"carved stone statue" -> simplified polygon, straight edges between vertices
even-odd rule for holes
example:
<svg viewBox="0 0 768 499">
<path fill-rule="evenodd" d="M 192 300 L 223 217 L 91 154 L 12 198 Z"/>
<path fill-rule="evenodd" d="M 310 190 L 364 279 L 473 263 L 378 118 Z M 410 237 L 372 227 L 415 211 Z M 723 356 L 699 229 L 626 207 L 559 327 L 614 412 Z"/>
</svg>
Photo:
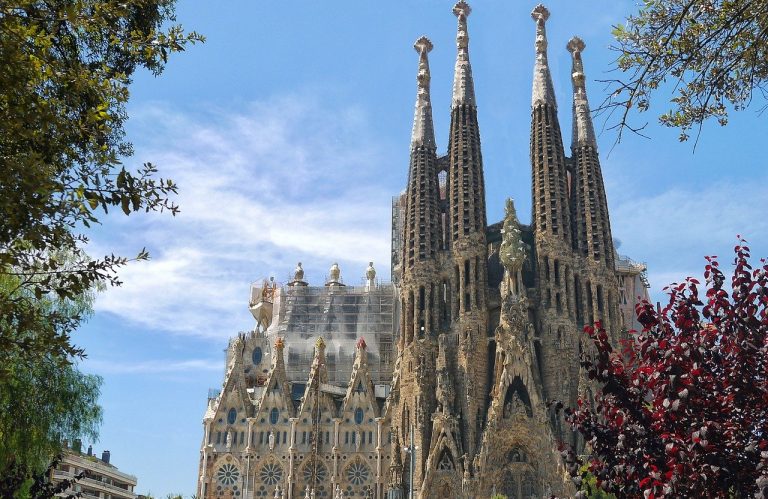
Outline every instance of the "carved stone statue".
<svg viewBox="0 0 768 499">
<path fill-rule="evenodd" d="M 302 267 L 302 263 L 298 262 L 297 266 L 294 272 L 294 281 L 303 281 L 304 277 L 304 271 Z"/>
<path fill-rule="evenodd" d="M 304 499 L 311 499 L 310 492 L 310 488 L 308 484 L 307 486 L 306 484 L 305 489 Z"/>
<path fill-rule="evenodd" d="M 272 451 L 274 450 L 275 442 L 275 438 L 274 431 L 270 431 L 268 438 L 268 443 L 270 451 Z"/>
<path fill-rule="evenodd" d="M 329 282 L 339 282 L 341 272 L 338 263 L 333 263 L 329 271 Z"/>
<path fill-rule="evenodd" d="M 376 276 L 376 271 L 373 266 L 373 262 L 369 262 L 369 264 L 366 270 L 366 279 L 370 281 L 370 280 L 374 280 Z"/>
<path fill-rule="evenodd" d="M 356 431 L 355 443 L 355 447 L 358 452 L 360 450 L 361 442 L 361 436 L 360 431 Z"/>
<path fill-rule="evenodd" d="M 514 391 L 511 400 L 506 403 L 504 407 L 503 417 L 506 418 L 515 417 L 519 416 L 528 417 L 528 409 L 526 405 L 520 397 L 516 391 Z"/>
<path fill-rule="evenodd" d="M 232 432 L 231 430 L 227 432 L 226 442 L 226 446 L 227 450 L 230 450 L 232 446 Z"/>
</svg>

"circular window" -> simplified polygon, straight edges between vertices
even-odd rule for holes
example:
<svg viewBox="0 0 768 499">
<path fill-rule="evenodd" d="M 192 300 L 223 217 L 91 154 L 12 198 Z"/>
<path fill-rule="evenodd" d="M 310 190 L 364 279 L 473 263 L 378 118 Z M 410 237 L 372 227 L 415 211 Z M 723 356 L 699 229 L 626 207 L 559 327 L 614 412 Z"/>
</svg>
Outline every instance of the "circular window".
<svg viewBox="0 0 768 499">
<path fill-rule="evenodd" d="M 234 424 L 237 416 L 237 412 L 235 408 L 231 408 L 228 413 L 227 420 L 229 425 L 230 424 Z"/>
<path fill-rule="evenodd" d="M 270 413 L 270 421 L 272 425 L 277 424 L 277 423 L 279 419 L 279 411 L 277 408 L 273 408 Z"/>
<path fill-rule="evenodd" d="M 327 479 L 328 475 L 327 469 L 323 464 L 318 462 L 315 467 L 311 461 L 305 465 L 303 473 L 304 481 L 307 483 L 319 483 L 323 482 Z"/>
<path fill-rule="evenodd" d="M 252 353 L 252 359 L 253 363 L 257 365 L 261 363 L 263 353 L 261 348 L 259 347 L 255 347 Z"/>
<path fill-rule="evenodd" d="M 262 482 L 270 486 L 277 484 L 282 478 L 282 468 L 278 464 L 274 463 L 268 463 L 263 466 L 260 472 L 260 477 Z"/>
<path fill-rule="evenodd" d="M 230 464 L 223 464 L 219 469 L 217 473 L 217 478 L 219 482 L 225 486 L 231 486 L 237 483 L 240 476 L 239 471 L 234 465 Z"/>
<path fill-rule="evenodd" d="M 354 418 L 356 424 L 360 424 L 363 422 L 364 414 L 362 409 L 360 408 L 355 409 Z"/>
<path fill-rule="evenodd" d="M 364 464 L 359 462 L 355 462 L 347 468 L 347 478 L 351 484 L 356 485 L 360 485 L 368 481 L 370 474 L 368 467 Z"/>
</svg>

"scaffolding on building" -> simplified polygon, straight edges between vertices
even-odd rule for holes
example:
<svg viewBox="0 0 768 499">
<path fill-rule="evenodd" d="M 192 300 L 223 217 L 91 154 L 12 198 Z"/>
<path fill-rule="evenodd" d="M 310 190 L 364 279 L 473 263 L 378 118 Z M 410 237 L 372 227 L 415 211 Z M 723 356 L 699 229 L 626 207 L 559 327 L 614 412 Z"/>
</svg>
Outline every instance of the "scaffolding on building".
<svg viewBox="0 0 768 499">
<path fill-rule="evenodd" d="M 317 338 L 322 337 L 326 344 L 326 366 L 330 383 L 339 386 L 346 386 L 350 379 L 358 338 L 364 337 L 369 346 L 368 353 L 368 365 L 374 384 L 390 384 L 392 376 L 392 366 L 395 354 L 394 350 L 395 298 L 394 285 L 387 283 L 378 283 L 373 286 L 305 286 L 299 287 L 279 286 L 273 298 L 274 310 L 271 323 L 266 333 L 272 341 L 279 336 L 285 340 L 286 362 L 286 374 L 289 381 L 305 384 L 314 354 L 314 345 Z"/>
</svg>

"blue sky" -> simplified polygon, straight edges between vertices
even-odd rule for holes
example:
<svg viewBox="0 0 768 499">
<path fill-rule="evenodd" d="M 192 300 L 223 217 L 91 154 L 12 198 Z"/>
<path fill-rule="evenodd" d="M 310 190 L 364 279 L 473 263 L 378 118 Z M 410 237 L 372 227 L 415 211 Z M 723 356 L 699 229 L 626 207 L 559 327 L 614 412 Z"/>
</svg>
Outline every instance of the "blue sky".
<svg viewBox="0 0 768 499">
<path fill-rule="evenodd" d="M 221 385 L 227 338 L 254 325 L 246 306 L 250 283 L 271 274 L 282 281 L 300 260 L 311 283 L 321 283 L 331 263 L 338 260 L 347 283 L 361 279 L 368 261 L 373 259 L 381 277 L 388 278 L 390 198 L 405 186 L 417 63 L 412 43 L 423 33 L 431 38 L 432 102 L 439 151 L 446 149 L 455 47 L 455 21 L 448 1 L 385 2 L 231 1 L 225 3 L 179 0 L 178 21 L 206 35 L 209 41 L 173 58 L 161 78 L 138 74 L 132 87 L 128 133 L 137 150 L 129 165 L 151 160 L 180 185 L 178 217 L 155 214 L 109 218 L 91 234 L 93 255 L 117 252 L 132 256 L 146 245 L 153 260 L 124 268 L 123 286 L 100 294 L 94 317 L 74 338 L 90 354 L 82 368 L 104 376 L 102 402 L 106 416 L 96 450 L 111 449 L 114 464 L 138 477 L 141 494 L 194 493 L 207 388 Z M 620 252 L 648 264 L 653 297 L 661 300 L 663 285 L 701 272 L 704 255 L 717 254 L 728 264 L 737 233 L 747 237 L 756 256 L 768 256 L 768 180 L 764 148 L 765 121 L 752 110 L 732 115 L 727 128 L 707 124 L 695 153 L 692 143 L 677 143 L 677 132 L 656 127 L 652 113 L 636 119 L 650 122 L 647 139 L 629 135 L 609 153 L 616 137 L 608 130 L 598 136 L 614 236 L 621 240 Z M 536 2 L 475 1 L 468 24 L 485 168 L 489 222 L 501 219 L 505 197 L 514 197 L 522 222 L 530 222 L 530 170 L 528 153 L 534 25 L 528 14 Z M 587 2 L 550 1 L 549 54 L 566 148 L 570 142 L 570 57 L 564 45 L 576 33 L 587 42 L 584 56 L 589 98 L 594 107 L 604 99 L 604 80 L 612 59 L 610 29 L 632 10 L 633 3 L 598 0 Z M 661 101 L 651 112 L 666 109 Z"/>
</svg>

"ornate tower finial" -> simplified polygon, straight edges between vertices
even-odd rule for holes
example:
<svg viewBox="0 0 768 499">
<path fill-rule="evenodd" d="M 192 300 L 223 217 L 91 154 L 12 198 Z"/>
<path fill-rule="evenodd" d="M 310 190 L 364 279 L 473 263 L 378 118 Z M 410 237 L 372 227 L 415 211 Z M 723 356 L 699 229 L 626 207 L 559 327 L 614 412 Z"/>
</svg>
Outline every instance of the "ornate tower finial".
<svg viewBox="0 0 768 499">
<path fill-rule="evenodd" d="M 293 279 L 287 285 L 292 287 L 296 286 L 307 286 L 308 284 L 304 279 L 304 271 L 302 267 L 302 263 L 298 262 L 293 274 Z"/>
<path fill-rule="evenodd" d="M 324 350 L 326 346 L 326 344 L 321 335 L 316 341 L 315 344 L 317 350 Z"/>
<path fill-rule="evenodd" d="M 414 44 L 414 48 L 419 54 L 419 67 L 417 77 L 417 82 L 418 86 L 412 134 L 411 147 L 424 146 L 435 148 L 435 143 L 430 94 L 430 72 L 428 58 L 428 54 L 433 48 L 432 42 L 425 36 L 420 36 Z"/>
<path fill-rule="evenodd" d="M 457 41 L 457 47 L 458 51 L 454 77 L 452 106 L 454 107 L 460 104 L 466 104 L 475 105 L 474 87 L 471 68 L 468 51 L 469 39 L 467 27 L 467 19 L 471 12 L 471 8 L 466 1 L 461 0 L 453 6 L 453 13 L 458 18 Z"/>
<path fill-rule="evenodd" d="M 277 337 L 274 345 L 276 349 L 276 350 L 281 351 L 284 349 L 284 339 L 281 337 Z"/>
<path fill-rule="evenodd" d="M 566 47 L 572 56 L 572 78 L 574 98 L 573 96 L 573 108 L 572 147 L 579 145 L 589 145 L 596 149 L 597 145 L 586 92 L 585 79 L 582 57 L 582 52 L 586 46 L 584 42 L 581 38 L 574 36 L 568 43 Z"/>
<path fill-rule="evenodd" d="M 363 336 L 361 336 L 358 340 L 356 345 L 357 347 L 357 349 L 366 349 L 367 347 L 367 345 Z"/>
<path fill-rule="evenodd" d="M 534 79 L 532 101 L 533 107 L 538 103 L 545 103 L 556 107 L 556 102 L 547 59 L 547 42 L 545 24 L 550 15 L 549 11 L 544 5 L 540 4 L 532 10 L 531 17 L 537 24 L 535 45 L 536 55 L 536 63 L 534 69 Z"/>
</svg>

